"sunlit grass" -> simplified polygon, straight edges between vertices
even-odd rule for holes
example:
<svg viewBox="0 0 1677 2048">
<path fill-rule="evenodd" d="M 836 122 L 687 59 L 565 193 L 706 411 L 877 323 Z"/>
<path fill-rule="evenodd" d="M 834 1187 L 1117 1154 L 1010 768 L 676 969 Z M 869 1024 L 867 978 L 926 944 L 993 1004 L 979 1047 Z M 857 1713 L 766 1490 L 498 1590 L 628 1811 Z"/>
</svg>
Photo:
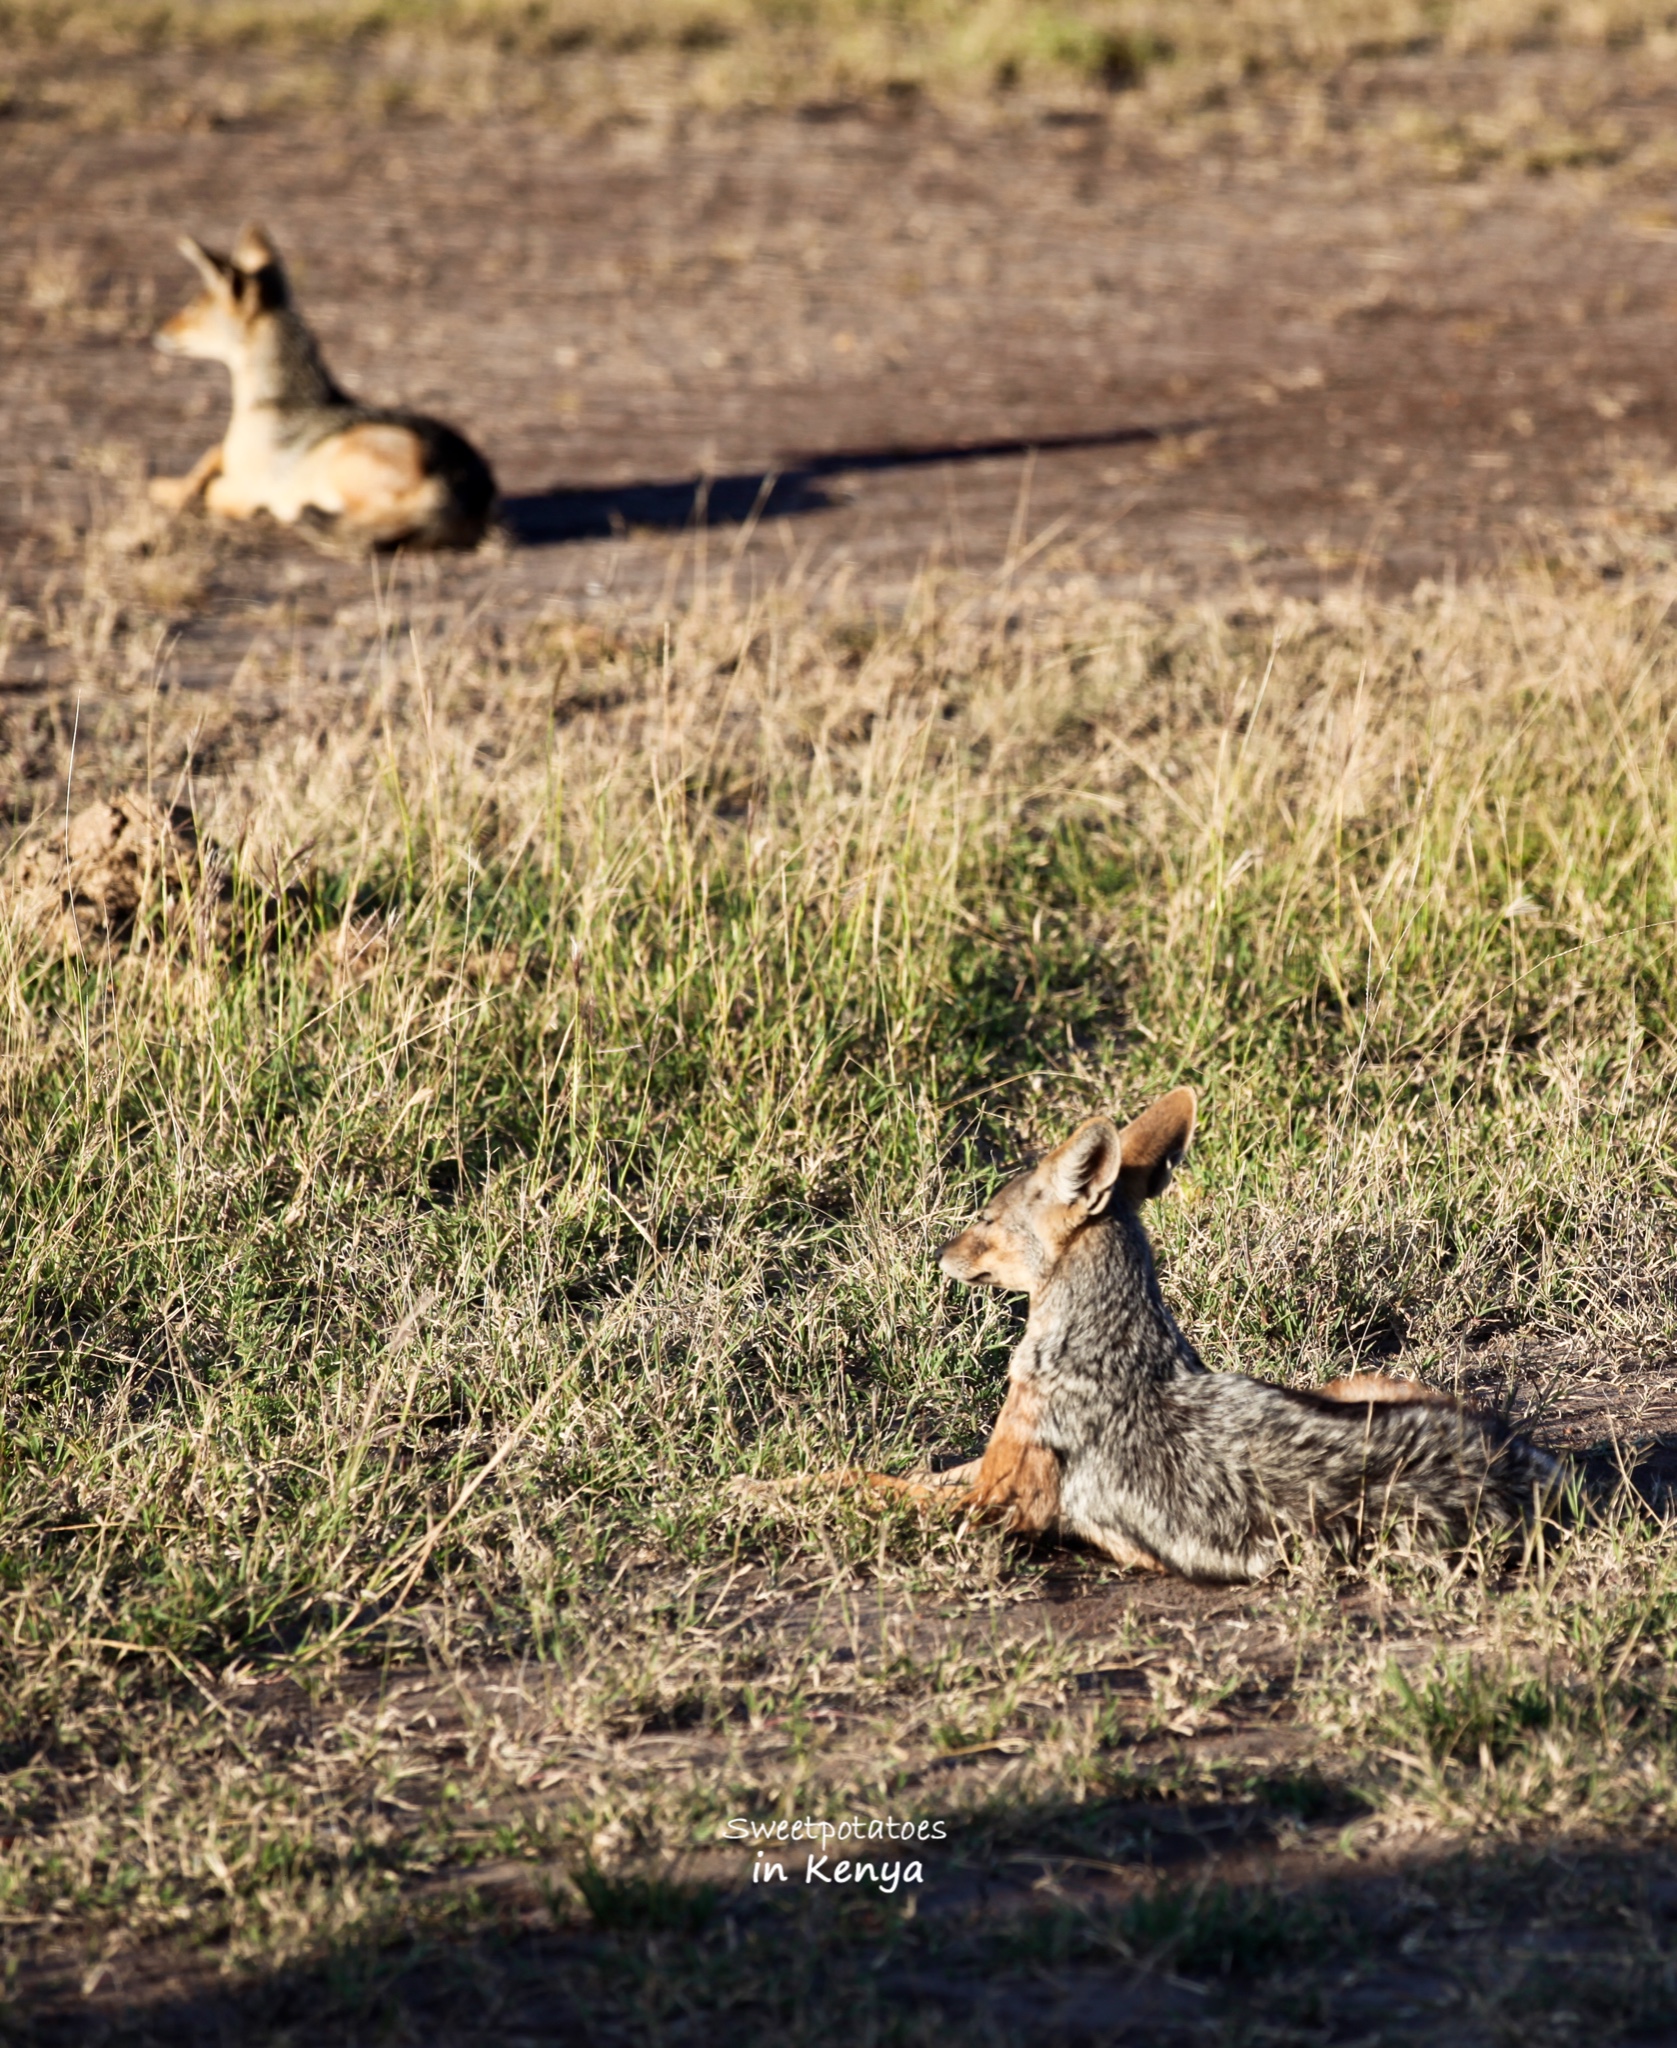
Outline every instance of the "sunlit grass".
<svg viewBox="0 0 1677 2048">
<path fill-rule="evenodd" d="M 986 1641 L 985 1621 L 1046 1567 L 998 1537 L 837 1505 L 770 1518 L 730 1496 L 729 1479 L 966 1449 L 994 1416 L 1014 1315 L 942 1284 L 933 1248 L 1005 1164 L 1095 1107 L 1130 1110 L 1178 1079 L 1202 1089 L 1202 1140 L 1158 1227 L 1169 1295 L 1212 1363 L 1305 1383 L 1373 1357 L 1450 1384 L 1473 1331 L 1630 1362 L 1670 1347 L 1674 658 L 1663 590 L 1531 577 L 1389 605 L 1284 606 L 1262 622 L 1015 596 L 1009 626 L 964 588 L 927 581 L 904 617 L 821 618 L 786 594 L 747 609 L 712 591 L 661 631 L 538 628 L 516 643 L 389 631 L 352 686 L 298 692 L 258 731 L 240 708 L 91 688 L 77 733 L 76 798 L 143 779 L 192 790 L 202 832 L 234 854 L 231 928 L 154 915 L 112 965 L 48 944 L 14 911 L 0 940 L 0 1171 L 8 1212 L 0 1327 L 0 1727 L 12 1761 L 6 1895 L 25 1914 L 62 1895 L 89 1924 L 217 1927 L 264 1956 L 362 1922 L 417 1872 L 495 1851 L 603 1877 L 574 1910 L 686 1915 L 685 1895 L 614 1875 L 708 1838 L 741 1800 L 880 1800 L 880 1753 L 934 1759 L 1010 1743 L 1029 1803 L 1177 1796 L 1201 1767 L 1136 1766 L 1135 1743 L 1191 1741 L 1275 1679 L 1222 1650 L 1165 1666 L 1142 1639 L 1106 1647 L 1153 1672 L 1139 1704 L 1081 1693 L 1064 1643 Z M 1521 1589 L 1399 1558 L 1383 1583 L 1438 1654 L 1400 1667 L 1348 1639 L 1320 1566 L 1258 1596 L 1293 1618 L 1329 1813 L 1397 1812 L 1445 1834 L 1653 1824 L 1668 1809 L 1670 1540 L 1644 1521 L 1613 1522 L 1562 1543 Z M 460 1762 L 418 1765 L 376 1719 L 306 1764 L 259 1762 L 220 1700 L 261 1672 L 332 1682 L 371 1659 L 459 1674 L 477 1659 L 524 1661 L 548 1733 L 469 1735 Z M 1100 1937 L 1241 1970 L 1292 1909 L 1175 1892 Z M 713 1746 L 684 1778 L 555 1759 L 552 1730 L 596 1753 L 643 1729 L 700 1731 Z M 818 1601 L 789 1634 L 741 1634 L 728 1604 L 742 1578 Z M 979 1628 L 930 1650 L 898 1621 L 932 1609 Z M 960 1796 L 941 1779 L 911 1794 L 924 1811 Z M 44 831 L 66 791 L 38 784 Z"/>
<path fill-rule="evenodd" d="M 148 118 L 146 92 L 175 104 L 184 78 L 113 69 L 113 60 L 195 59 L 224 67 L 204 88 L 225 117 L 343 107 L 361 114 L 554 114 L 581 120 L 664 106 L 707 108 L 821 103 L 1004 100 L 1015 92 L 1094 100 L 1156 86 L 1171 105 L 1262 78 L 1325 74 L 1355 58 L 1567 47 L 1668 49 L 1677 25 L 1665 0 L 1306 0 L 892 0 L 634 0 L 608 9 L 591 0 L 2 0 L 0 46 L 16 69 L 18 107 L 112 126 Z"/>
</svg>

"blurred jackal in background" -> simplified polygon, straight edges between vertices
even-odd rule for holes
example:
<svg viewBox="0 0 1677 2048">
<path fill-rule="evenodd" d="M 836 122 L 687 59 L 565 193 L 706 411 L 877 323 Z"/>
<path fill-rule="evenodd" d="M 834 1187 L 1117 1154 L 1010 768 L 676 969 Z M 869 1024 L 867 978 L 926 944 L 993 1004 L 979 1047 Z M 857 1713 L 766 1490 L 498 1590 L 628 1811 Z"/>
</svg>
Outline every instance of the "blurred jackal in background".
<svg viewBox="0 0 1677 2048">
<path fill-rule="evenodd" d="M 485 533 L 496 491 L 489 465 L 458 432 L 426 416 L 362 405 L 337 386 L 292 298 L 277 250 L 259 227 L 247 225 L 226 257 L 183 235 L 178 245 L 204 278 L 204 291 L 159 330 L 154 341 L 163 352 L 224 363 L 233 377 L 232 417 L 225 437 L 183 477 L 152 480 L 152 501 L 176 511 L 201 496 L 210 512 L 236 520 L 264 512 L 286 525 L 302 524 L 321 540 L 356 548 L 473 547 Z"/>
</svg>

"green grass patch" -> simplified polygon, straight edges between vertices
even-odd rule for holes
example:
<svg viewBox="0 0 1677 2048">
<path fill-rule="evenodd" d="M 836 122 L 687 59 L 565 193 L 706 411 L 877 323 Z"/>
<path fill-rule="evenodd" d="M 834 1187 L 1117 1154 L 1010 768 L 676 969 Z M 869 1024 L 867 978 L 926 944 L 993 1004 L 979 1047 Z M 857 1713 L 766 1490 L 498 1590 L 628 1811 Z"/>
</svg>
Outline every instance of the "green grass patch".
<svg viewBox="0 0 1677 2048">
<path fill-rule="evenodd" d="M 578 645 L 446 639 L 328 699 L 304 690 L 242 750 L 196 706 L 109 694 L 83 711 L 76 790 L 222 747 L 195 785 L 203 835 L 239 852 L 229 924 L 180 939 L 164 911 L 109 963 L 49 943 L 14 904 L 0 935 L 0 1700 L 7 1911 L 207 1933 L 246 1957 L 376 1924 L 392 1893 L 497 1853 L 578 1878 L 593 1925 L 627 1941 L 700 1930 L 660 1875 L 737 1813 L 906 1809 L 990 1828 L 980 1787 L 1005 1770 L 1028 1829 L 1089 1799 L 1152 1802 L 1097 1851 L 1129 1869 L 1167 1809 L 1334 1839 L 1391 1809 L 1447 1834 L 1663 1825 L 1671 1809 L 1669 1537 L 1649 1524 L 1601 1520 L 1512 1578 L 1394 1558 L 1356 1591 L 1319 1560 L 1253 1597 L 1294 1647 L 1121 1624 L 1098 1646 L 1015 1613 L 1073 1565 L 927 1518 L 837 1501 L 774 1514 L 729 1492 L 730 1480 L 968 1451 L 994 1418 L 1017 1317 L 938 1278 L 935 1248 L 1011 1163 L 1096 1108 L 1128 1112 L 1179 1079 L 1203 1090 L 1203 1138 L 1157 1225 L 1167 1294 L 1212 1364 L 1307 1383 L 1357 1364 L 1562 1388 L 1662 1355 L 1677 1335 L 1671 1259 L 1677 667 L 1659 593 L 1517 582 L 1380 609 L 1283 609 L 1261 627 L 1082 603 L 1011 632 L 928 591 L 909 619 L 813 620 L 777 601 Z M 1230 1981 L 1307 1938 L 1285 1897 L 1205 1886 L 1150 1891 L 1107 1931 L 1110 1951 Z M 1194 1745 L 1272 1723 L 1295 1739 L 1278 1764 L 1199 1765 Z M 1388 1685 L 1387 1614 L 1441 1646 Z M 313 879 L 276 917 L 260 883 L 306 846 Z"/>
</svg>

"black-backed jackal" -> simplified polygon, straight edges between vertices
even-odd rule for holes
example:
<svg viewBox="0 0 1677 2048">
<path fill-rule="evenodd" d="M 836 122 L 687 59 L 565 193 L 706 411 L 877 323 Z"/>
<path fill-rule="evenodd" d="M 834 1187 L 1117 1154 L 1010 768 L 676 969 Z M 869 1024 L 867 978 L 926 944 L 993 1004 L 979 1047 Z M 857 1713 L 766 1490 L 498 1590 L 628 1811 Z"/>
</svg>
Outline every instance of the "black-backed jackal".
<svg viewBox="0 0 1677 2048">
<path fill-rule="evenodd" d="M 246 225 L 228 257 L 211 252 L 188 236 L 178 244 L 203 278 L 203 292 L 157 331 L 155 344 L 166 353 L 223 362 L 231 373 L 234 399 L 228 433 L 183 477 L 152 480 L 152 501 L 176 511 L 201 497 L 209 512 L 234 520 L 265 513 L 286 525 L 302 524 L 320 539 L 354 548 L 473 547 L 484 535 L 495 497 L 495 481 L 484 459 L 454 429 L 421 415 L 372 408 L 351 399 L 334 381 L 292 299 L 279 255 L 260 227 Z"/>
<path fill-rule="evenodd" d="M 1023 1292 L 1030 1302 L 1026 1330 L 1011 1359 L 1007 1399 L 981 1459 L 935 1477 L 895 1479 L 848 1470 L 830 1480 L 1000 1518 L 1018 1533 L 1076 1535 L 1121 1563 L 1213 1580 L 1252 1581 L 1273 1569 L 1289 1532 L 1315 1533 L 1352 1548 L 1387 1527 L 1407 1527 L 1432 1542 L 1459 1543 L 1475 1528 L 1510 1534 L 1539 1516 L 1561 1479 L 1557 1461 L 1486 1414 L 1414 1382 L 1362 1374 L 1307 1391 L 1206 1368 L 1163 1302 L 1140 1209 L 1166 1187 L 1194 1132 L 1195 1094 L 1179 1087 L 1122 1130 L 1098 1116 L 995 1194 L 978 1219 L 943 1248 L 939 1263 L 956 1280 Z"/>
</svg>

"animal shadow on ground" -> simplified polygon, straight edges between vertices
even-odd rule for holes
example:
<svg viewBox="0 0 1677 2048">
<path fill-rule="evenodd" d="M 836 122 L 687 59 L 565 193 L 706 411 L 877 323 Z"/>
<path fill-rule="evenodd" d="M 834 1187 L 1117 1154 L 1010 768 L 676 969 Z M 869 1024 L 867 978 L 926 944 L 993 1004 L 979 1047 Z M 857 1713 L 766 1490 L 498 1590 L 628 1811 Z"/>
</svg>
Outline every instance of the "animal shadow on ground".
<svg viewBox="0 0 1677 2048">
<path fill-rule="evenodd" d="M 1605 1440 L 1573 1454 L 1586 1484 L 1592 1492 L 1604 1496 L 1626 1487 L 1645 1507 L 1667 1518 L 1677 1509 L 1677 1434 L 1669 1432 L 1623 1443 Z"/>
<path fill-rule="evenodd" d="M 948 464 L 1155 443 L 1196 431 L 1202 421 L 1156 427 L 1126 427 L 1086 433 L 920 446 L 841 450 L 789 457 L 784 467 L 675 480 L 577 488 L 560 487 L 501 499 L 499 516 L 502 527 L 521 546 L 540 546 L 611 537 L 632 528 L 664 530 L 737 526 L 762 518 L 796 516 L 826 509 L 833 503 L 820 480 L 842 474 L 900 470 Z"/>
</svg>

